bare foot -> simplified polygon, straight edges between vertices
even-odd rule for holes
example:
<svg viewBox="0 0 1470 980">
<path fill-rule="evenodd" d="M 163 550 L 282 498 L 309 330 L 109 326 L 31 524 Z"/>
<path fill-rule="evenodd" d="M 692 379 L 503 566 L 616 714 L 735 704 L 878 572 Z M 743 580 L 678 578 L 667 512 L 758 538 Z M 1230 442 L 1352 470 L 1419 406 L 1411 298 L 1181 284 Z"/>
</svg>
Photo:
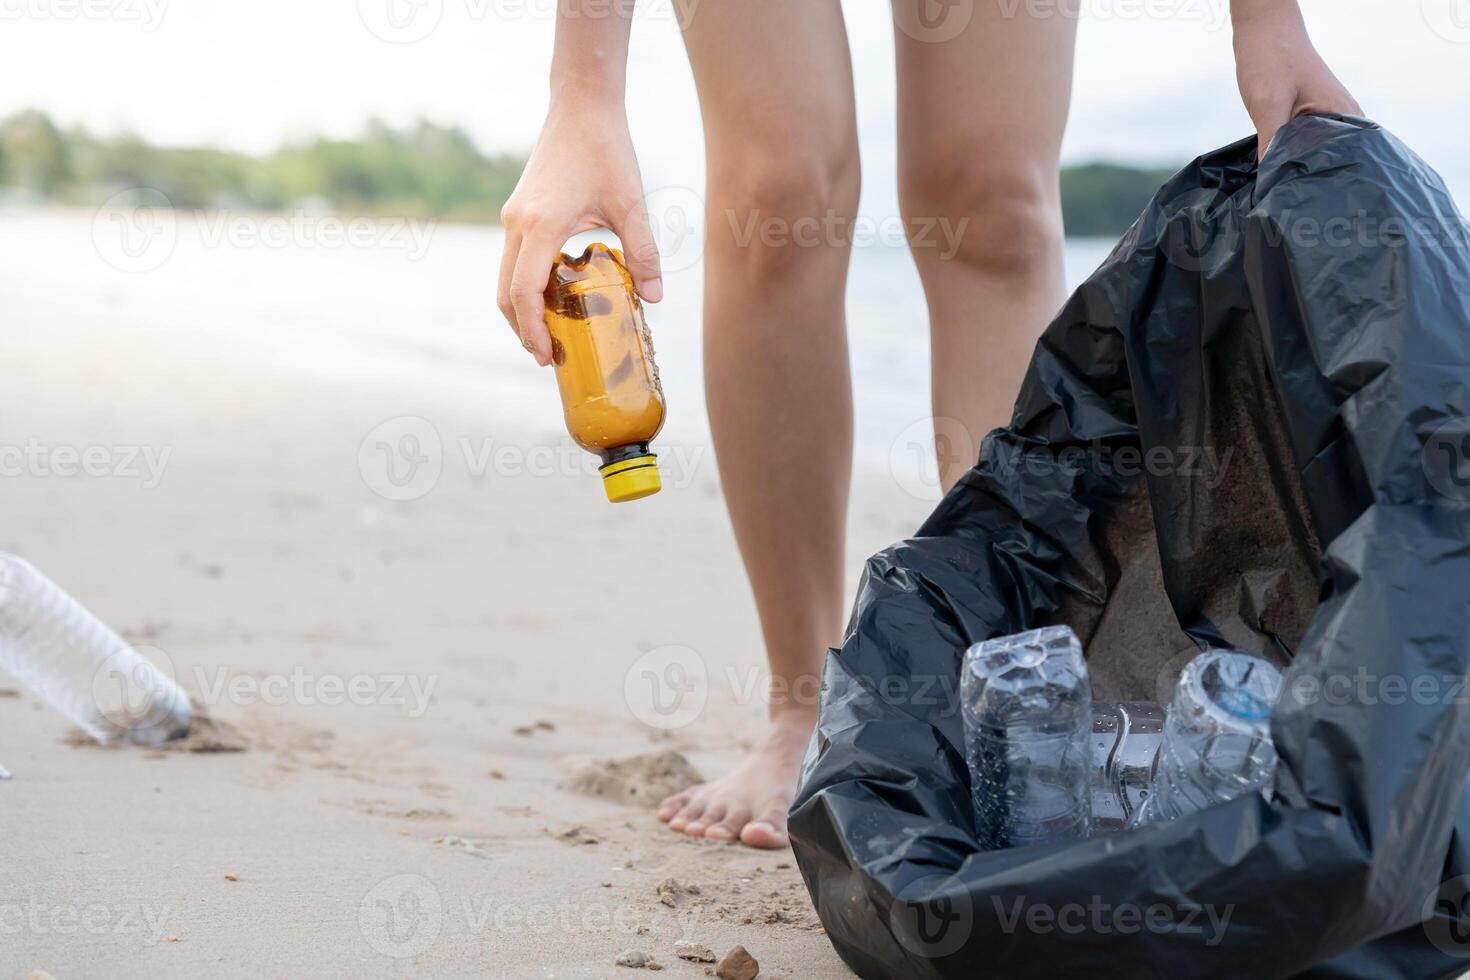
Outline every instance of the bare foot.
<svg viewBox="0 0 1470 980">
<path fill-rule="evenodd" d="M 733 772 L 715 781 L 692 788 L 663 800 L 657 813 L 660 820 L 668 823 L 671 829 L 691 836 L 724 841 L 739 841 L 753 848 L 778 849 L 788 846 L 787 811 L 793 799 L 801 765 L 816 718 L 804 712 L 789 711 L 773 719 L 770 729 Z"/>
</svg>

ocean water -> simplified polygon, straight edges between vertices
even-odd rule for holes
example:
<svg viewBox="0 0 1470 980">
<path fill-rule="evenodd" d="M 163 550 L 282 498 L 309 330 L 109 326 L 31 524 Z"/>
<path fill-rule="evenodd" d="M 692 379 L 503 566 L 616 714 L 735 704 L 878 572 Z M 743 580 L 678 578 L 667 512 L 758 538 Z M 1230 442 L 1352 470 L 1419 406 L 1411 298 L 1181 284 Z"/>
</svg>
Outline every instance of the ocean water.
<svg viewBox="0 0 1470 980">
<path fill-rule="evenodd" d="M 257 357 L 334 384 L 393 384 L 471 389 L 490 429 L 505 434 L 532 424 L 541 430 L 560 417 L 553 376 L 535 368 L 498 312 L 494 296 L 504 234 L 497 228 L 425 224 L 349 223 L 323 216 L 171 215 L 164 220 L 132 213 L 43 210 L 0 210 L 0 260 L 12 285 L 0 290 L 0 302 L 37 294 L 101 303 L 138 318 L 179 321 L 192 329 L 227 332 Z M 855 248 L 847 301 L 859 465 L 885 466 L 907 437 L 929 426 L 927 317 L 916 271 L 905 248 L 875 244 Z M 691 440 L 707 439 L 700 328 L 702 272 L 686 251 L 666 272 L 666 300 L 648 309 L 670 410 L 667 432 Z M 1066 243 L 1068 288 L 1083 280 L 1111 250 L 1112 241 L 1081 239 Z M 25 314 L 0 308 L 0 316 Z"/>
</svg>

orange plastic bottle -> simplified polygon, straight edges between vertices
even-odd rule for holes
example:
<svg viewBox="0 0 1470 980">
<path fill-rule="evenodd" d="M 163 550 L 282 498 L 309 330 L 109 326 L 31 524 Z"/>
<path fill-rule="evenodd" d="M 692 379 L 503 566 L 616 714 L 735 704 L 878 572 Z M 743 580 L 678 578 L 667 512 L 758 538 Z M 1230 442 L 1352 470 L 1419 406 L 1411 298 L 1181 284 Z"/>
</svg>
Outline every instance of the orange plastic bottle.
<svg viewBox="0 0 1470 980">
<path fill-rule="evenodd" d="M 602 457 L 601 473 L 609 502 L 626 502 L 658 493 L 662 485 L 650 443 L 663 427 L 665 402 L 645 316 L 621 252 L 597 242 L 575 259 L 562 252 L 554 265 L 545 294 L 545 318 L 568 431 L 579 446 Z"/>
</svg>

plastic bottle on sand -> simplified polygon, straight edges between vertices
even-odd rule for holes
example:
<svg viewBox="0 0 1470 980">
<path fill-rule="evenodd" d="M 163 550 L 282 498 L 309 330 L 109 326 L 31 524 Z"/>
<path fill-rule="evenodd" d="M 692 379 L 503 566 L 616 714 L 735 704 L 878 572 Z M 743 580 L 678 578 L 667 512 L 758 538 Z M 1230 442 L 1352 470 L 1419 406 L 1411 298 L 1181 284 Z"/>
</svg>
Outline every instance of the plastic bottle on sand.
<svg viewBox="0 0 1470 980">
<path fill-rule="evenodd" d="M 12 674 L 98 741 L 156 745 L 188 734 L 193 712 L 187 696 L 169 677 L 28 562 L 12 555 L 0 553 L 0 669 Z"/>
</svg>

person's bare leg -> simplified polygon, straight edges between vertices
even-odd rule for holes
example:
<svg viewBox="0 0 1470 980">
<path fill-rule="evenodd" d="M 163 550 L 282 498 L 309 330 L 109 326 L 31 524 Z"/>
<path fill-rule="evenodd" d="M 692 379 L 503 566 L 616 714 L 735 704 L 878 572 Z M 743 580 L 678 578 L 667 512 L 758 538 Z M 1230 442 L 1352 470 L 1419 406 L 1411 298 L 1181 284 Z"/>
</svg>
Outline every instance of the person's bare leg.
<svg viewBox="0 0 1470 980">
<path fill-rule="evenodd" d="M 933 0 L 894 0 L 896 24 L 900 196 L 931 317 L 932 397 L 942 486 L 947 490 L 975 463 L 981 439 L 993 428 L 1006 425 L 1037 338 L 1065 299 L 1058 174 L 1060 147 L 1069 107 L 1077 19 L 1053 5 L 1038 14 L 1027 5 L 975 0 L 972 19 L 955 38 L 925 41 L 934 34 L 913 28 L 916 8 Z M 950 16 L 959 16 L 965 5 L 951 5 Z"/>
<path fill-rule="evenodd" d="M 844 538 L 852 452 L 852 404 L 843 306 L 850 238 L 860 183 L 850 61 L 839 0 L 700 0 L 684 31 L 704 118 L 708 165 L 704 357 L 709 413 L 724 494 L 759 613 L 774 688 L 769 731 L 736 770 L 721 779 L 665 800 L 658 816 L 686 834 L 767 847 L 786 846 L 786 817 L 816 715 L 817 679 L 826 649 L 839 641 L 842 626 Z"/>
</svg>

